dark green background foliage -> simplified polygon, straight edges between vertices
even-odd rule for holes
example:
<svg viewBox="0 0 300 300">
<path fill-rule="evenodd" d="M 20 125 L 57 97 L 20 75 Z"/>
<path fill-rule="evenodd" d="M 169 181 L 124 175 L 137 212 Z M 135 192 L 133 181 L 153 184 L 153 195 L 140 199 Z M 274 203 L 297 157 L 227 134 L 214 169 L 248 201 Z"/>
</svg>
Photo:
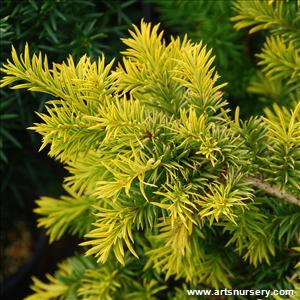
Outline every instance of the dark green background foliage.
<svg viewBox="0 0 300 300">
<path fill-rule="evenodd" d="M 119 37 L 123 35 L 129 24 L 133 22 L 134 11 L 129 12 L 128 8 L 137 1 L 132 0 L 128 1 L 109 1 L 105 0 L 101 1 L 63 0 L 36 1 L 32 0 L 28 1 L 14 1 L 4 0 L 1 10 L 1 17 L 5 18 L 3 27 L 6 27 L 6 39 L 1 42 L 8 47 L 12 42 L 18 48 L 23 49 L 25 40 L 30 42 L 36 50 L 46 50 L 50 58 L 60 61 L 66 57 L 66 53 L 72 53 L 73 56 L 78 58 L 85 53 L 94 58 L 101 54 L 104 49 L 108 49 L 112 56 L 118 53 L 118 48 L 114 44 L 116 41 L 120 47 Z"/>
</svg>

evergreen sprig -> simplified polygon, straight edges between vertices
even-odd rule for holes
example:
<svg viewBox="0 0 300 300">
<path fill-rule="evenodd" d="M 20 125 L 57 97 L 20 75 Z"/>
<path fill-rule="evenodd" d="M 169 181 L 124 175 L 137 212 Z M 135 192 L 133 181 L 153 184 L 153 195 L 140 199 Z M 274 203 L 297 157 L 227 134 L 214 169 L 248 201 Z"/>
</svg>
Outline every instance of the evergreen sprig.
<svg viewBox="0 0 300 300">
<path fill-rule="evenodd" d="M 207 46 L 212 49 L 213 55 L 216 55 L 217 59 L 214 63 L 219 73 L 222 74 L 221 81 L 230 83 L 223 90 L 226 96 L 238 103 L 242 99 L 248 98 L 245 88 L 249 78 L 255 69 L 251 66 L 251 61 L 246 48 L 248 43 L 241 32 L 236 31 L 229 20 L 233 13 L 231 8 L 232 0 L 220 1 L 214 1 L 198 0 L 194 1 L 174 0 L 163 1 L 155 0 L 146 0 L 153 5 L 153 9 L 157 14 L 159 18 L 166 28 L 168 32 L 179 35 L 183 37 L 184 33 L 188 33 L 191 40 L 195 42 L 204 41 Z"/>
<path fill-rule="evenodd" d="M 256 55 L 259 59 L 258 65 L 263 67 L 256 77 L 250 82 L 249 91 L 262 96 L 265 102 L 270 100 L 288 105 L 292 102 L 298 102 L 300 94 L 299 76 L 300 64 L 300 9 L 299 1 L 281 1 L 256 0 L 252 1 L 234 1 L 233 8 L 237 14 L 230 19 L 235 22 L 234 27 L 239 30 L 245 28 L 249 29 L 249 34 L 264 30 L 271 32 L 271 36 L 267 36 L 262 49 L 262 52 Z"/>
<path fill-rule="evenodd" d="M 90 212 L 95 201 L 96 200 L 86 197 L 81 197 L 69 188 L 65 187 L 66 190 L 70 196 L 62 196 L 58 199 L 47 197 L 43 197 L 35 202 L 39 206 L 34 211 L 41 216 L 38 222 L 38 226 L 48 229 L 49 238 L 51 242 L 58 239 L 67 231 L 69 231 L 73 234 L 79 234 L 82 236 L 89 231 L 93 218 Z"/>
<path fill-rule="evenodd" d="M 238 0 L 233 3 L 233 8 L 239 14 L 231 18 L 235 23 L 235 29 L 250 28 L 248 33 L 252 33 L 266 29 L 271 30 L 274 35 L 282 35 L 285 40 L 294 42 L 296 46 L 299 46 L 300 39 L 299 38 L 299 2 L 296 0 L 292 1 L 264 0 L 258 0 L 248 1 Z"/>
<path fill-rule="evenodd" d="M 264 67 L 262 70 L 266 75 L 272 79 L 287 79 L 288 84 L 293 85 L 293 88 L 299 90 L 300 88 L 297 78 L 299 78 L 300 74 L 300 50 L 296 47 L 294 43 L 290 41 L 287 45 L 281 37 L 277 36 L 278 37 L 271 37 L 267 38 L 265 45 L 261 54 L 257 55 L 261 59 L 259 65 Z"/>
</svg>

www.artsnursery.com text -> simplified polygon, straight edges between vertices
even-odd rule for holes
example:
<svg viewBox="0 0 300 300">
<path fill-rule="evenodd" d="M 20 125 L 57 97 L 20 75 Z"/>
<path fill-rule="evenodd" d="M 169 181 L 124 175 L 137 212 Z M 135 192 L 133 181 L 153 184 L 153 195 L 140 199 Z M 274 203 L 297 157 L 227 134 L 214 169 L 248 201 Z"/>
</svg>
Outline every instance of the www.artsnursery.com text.
<svg viewBox="0 0 300 300">
<path fill-rule="evenodd" d="M 207 289 L 203 289 L 199 290 L 195 289 L 188 289 L 186 291 L 189 296 L 242 296 L 257 296 L 266 297 L 266 298 L 273 295 L 284 296 L 292 296 L 296 295 L 296 291 L 294 290 L 269 290 L 267 289 L 259 290 L 249 289 L 251 290 L 245 289 L 241 290 L 223 289 L 217 289 L 213 290 Z"/>
</svg>

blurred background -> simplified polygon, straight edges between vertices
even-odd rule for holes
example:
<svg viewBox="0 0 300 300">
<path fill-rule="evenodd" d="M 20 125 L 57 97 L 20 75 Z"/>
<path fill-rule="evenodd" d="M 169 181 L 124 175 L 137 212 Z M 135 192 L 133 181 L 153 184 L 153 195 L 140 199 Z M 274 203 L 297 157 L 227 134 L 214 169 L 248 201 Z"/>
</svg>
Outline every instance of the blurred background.
<svg viewBox="0 0 300 300">
<path fill-rule="evenodd" d="M 194 42 L 202 40 L 212 49 L 216 57 L 215 64 L 216 68 L 221 75 L 221 81 L 230 83 L 224 89 L 224 97 L 229 100 L 231 108 L 241 105 L 241 114 L 244 118 L 261 112 L 261 109 L 271 103 L 271 97 L 264 95 L 254 95 L 253 80 L 258 79 L 255 54 L 259 51 L 264 39 L 264 32 L 248 35 L 246 31 L 236 31 L 229 18 L 234 14 L 231 1 L 215 1 L 197 0 L 193 1 L 171 0 L 155 0 L 151 1 L 131 0 L 127 1 L 117 0 L 3 0 L 0 7 L 1 65 L 10 57 L 12 44 L 20 52 L 24 50 L 25 42 L 29 43 L 31 50 L 47 52 L 49 62 L 63 62 L 71 53 L 76 60 L 86 53 L 94 59 L 104 53 L 108 60 L 119 56 L 119 52 L 125 48 L 119 38 L 127 36 L 131 24 L 138 24 L 142 18 L 153 23 L 160 22 L 167 38 L 170 34 L 183 36 L 186 32 Z M 36 217 L 32 211 L 35 206 L 35 200 L 44 195 L 55 197 L 63 193 L 61 186 L 65 171 L 61 165 L 47 157 L 46 150 L 39 152 L 40 137 L 26 129 L 39 119 L 34 112 L 42 112 L 45 101 L 49 100 L 46 96 L 28 91 L 12 91 L 6 88 L 1 90 L 0 119 L 1 221 L 1 266 L 0 275 L 2 299 L 20 299 L 29 294 L 30 277 L 34 275 L 43 278 L 43 273 L 53 272 L 57 263 L 76 251 L 76 238 L 65 238 L 48 246 L 48 240 L 43 231 L 36 228 Z"/>
</svg>

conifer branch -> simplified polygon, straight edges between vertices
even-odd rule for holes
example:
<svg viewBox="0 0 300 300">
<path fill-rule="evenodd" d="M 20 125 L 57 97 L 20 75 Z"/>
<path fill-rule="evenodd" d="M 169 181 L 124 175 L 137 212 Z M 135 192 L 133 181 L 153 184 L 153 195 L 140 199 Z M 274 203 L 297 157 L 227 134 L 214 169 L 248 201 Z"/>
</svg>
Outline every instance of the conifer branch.
<svg viewBox="0 0 300 300">
<path fill-rule="evenodd" d="M 253 177 L 248 177 L 244 179 L 244 181 L 249 183 L 263 191 L 270 195 L 281 199 L 286 201 L 300 206 L 300 198 L 290 193 L 283 189 L 281 189 L 273 185 L 271 185 L 257 178 Z"/>
<path fill-rule="evenodd" d="M 88 239 L 79 245 L 87 247 L 86 256 L 93 255 L 100 264 L 90 258 L 72 260 L 63 265 L 54 276 L 48 276 L 47 284 L 35 279 L 32 289 L 35 293 L 26 300 L 75 299 L 156 299 L 153 295 L 164 289 L 161 283 L 171 277 L 191 285 L 204 284 L 217 289 L 221 286 L 229 289 L 236 270 L 236 263 L 227 266 L 227 261 L 235 262 L 236 252 L 248 264 L 256 268 L 259 276 L 264 276 L 262 264 L 267 263 L 274 272 L 277 268 L 276 260 L 283 247 L 292 247 L 300 227 L 300 212 L 278 200 L 262 205 L 250 201 L 254 196 L 253 189 L 257 188 L 267 194 L 293 204 L 299 205 L 300 121 L 300 103 L 295 96 L 289 108 L 274 104 L 273 109 L 265 109 L 265 117 L 257 116 L 244 121 L 240 118 L 238 108 L 233 121 L 222 91 L 209 49 L 201 43 L 194 43 L 186 39 L 172 38 L 168 44 L 158 32 L 158 25 L 153 26 L 142 21 L 140 30 L 135 25 L 130 38 L 123 41 L 129 48 L 124 52 L 122 62 L 112 71 L 112 63 L 106 67 L 104 58 L 95 63 L 84 55 L 76 66 L 71 57 L 66 64 L 56 65 L 50 71 L 46 59 L 36 55 L 30 58 L 28 46 L 22 56 L 13 51 L 12 58 L 1 69 L 6 75 L 0 82 L 1 87 L 13 84 L 12 88 L 26 88 L 54 95 L 56 99 L 47 103 L 47 112 L 38 114 L 43 121 L 32 128 L 43 136 L 43 145 L 50 144 L 49 154 L 61 160 L 72 174 L 65 180 L 70 195 L 59 199 L 44 197 L 38 201 L 39 224 L 47 229 L 54 241 L 67 231 L 83 235 Z M 263 74 L 291 82 L 290 86 L 297 91 L 296 75 L 298 61 L 288 41 L 272 38 L 263 51 Z M 258 177 L 244 175 L 252 172 L 267 174 L 266 183 Z M 296 193 L 276 187 L 280 182 L 284 182 Z M 163 298 L 180 299 L 172 292 Z M 288 266 L 294 266 L 294 259 L 289 257 Z M 135 283 L 136 277 L 141 277 L 142 283 Z M 286 270 L 279 269 L 279 273 L 286 275 Z M 265 213 L 266 204 L 271 213 Z M 132 256 L 141 259 L 138 264 Z M 158 281 L 150 280 L 153 274 Z M 267 181 L 273 179 L 274 187 Z M 260 20 L 258 26 L 265 26 Z"/>
</svg>

